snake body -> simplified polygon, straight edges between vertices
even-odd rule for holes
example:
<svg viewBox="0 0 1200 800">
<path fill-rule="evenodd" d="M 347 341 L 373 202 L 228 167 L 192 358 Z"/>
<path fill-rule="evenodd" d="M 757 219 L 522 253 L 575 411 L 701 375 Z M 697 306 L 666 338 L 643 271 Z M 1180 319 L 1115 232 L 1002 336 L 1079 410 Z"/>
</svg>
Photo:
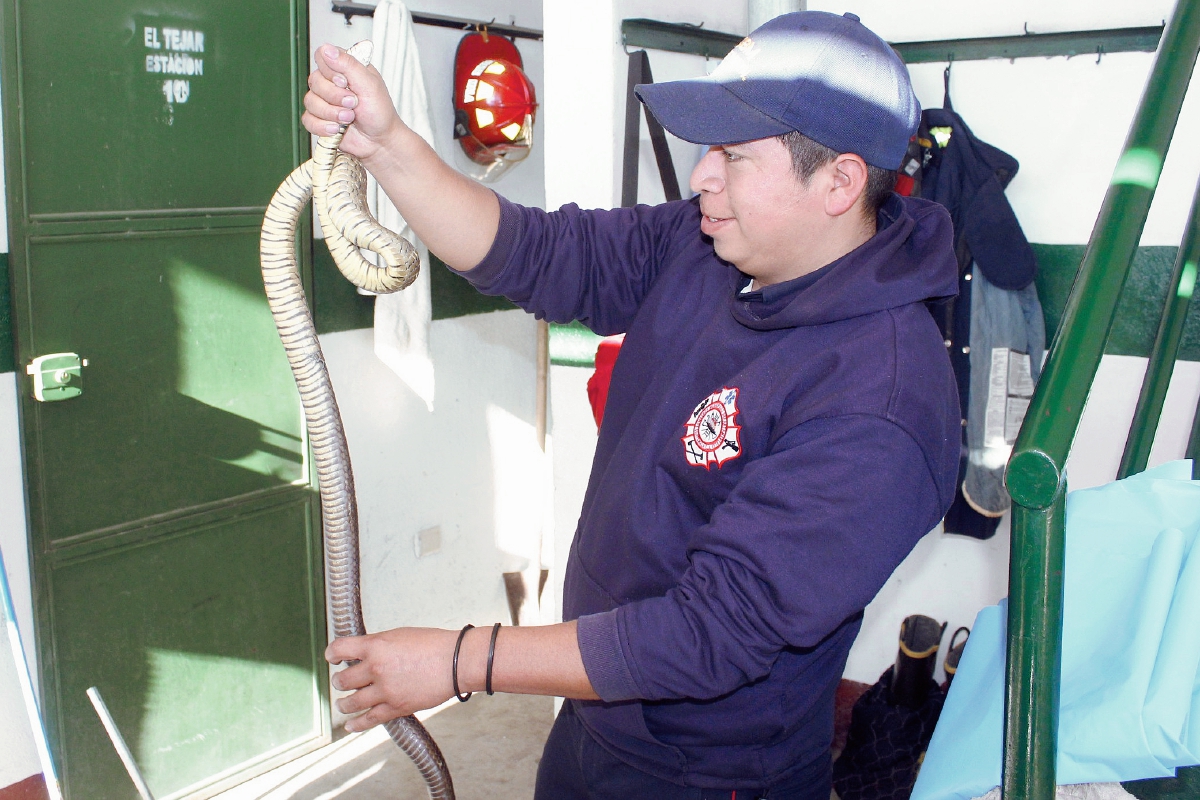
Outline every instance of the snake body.
<svg viewBox="0 0 1200 800">
<path fill-rule="evenodd" d="M 317 140 L 312 159 L 296 168 L 279 187 L 265 213 L 260 242 L 260 259 L 267 300 L 299 390 L 317 470 L 323 523 L 327 582 L 334 633 L 337 637 L 365 635 L 359 580 L 358 521 L 353 478 L 343 426 L 330 379 L 303 290 L 295 253 L 297 223 L 311 197 L 330 250 L 340 271 L 355 285 L 379 294 L 402 290 L 416 279 L 420 260 L 414 248 L 403 238 L 378 224 L 365 208 L 365 171 L 357 159 L 338 150 L 344 131 Z M 384 724 L 393 741 L 412 759 L 427 784 L 431 800 L 455 800 L 452 780 L 441 752 L 422 724 L 410 715 Z M 348 51 L 364 64 L 369 62 L 371 42 L 360 42 Z M 385 266 L 375 266 L 360 253 L 360 246 L 379 254 Z"/>
</svg>

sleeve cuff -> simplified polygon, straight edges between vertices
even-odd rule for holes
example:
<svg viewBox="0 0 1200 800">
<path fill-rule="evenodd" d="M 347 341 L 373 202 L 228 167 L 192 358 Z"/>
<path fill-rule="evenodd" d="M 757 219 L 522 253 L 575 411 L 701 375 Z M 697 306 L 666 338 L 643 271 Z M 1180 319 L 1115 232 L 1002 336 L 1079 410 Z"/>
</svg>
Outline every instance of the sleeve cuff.
<svg viewBox="0 0 1200 800">
<path fill-rule="evenodd" d="M 617 612 L 614 610 L 580 617 L 577 621 L 577 638 L 585 670 L 595 692 L 606 702 L 614 702 L 639 698 L 640 693 L 634 681 L 620 643 L 617 621 Z"/>
<path fill-rule="evenodd" d="M 466 271 L 451 270 L 462 276 L 480 291 L 488 294 L 488 289 L 503 273 L 513 249 L 520 237 L 522 223 L 520 207 L 498 194 L 494 194 L 499 202 L 500 216 L 497 232 L 490 249 L 481 262 L 471 269 Z"/>
</svg>

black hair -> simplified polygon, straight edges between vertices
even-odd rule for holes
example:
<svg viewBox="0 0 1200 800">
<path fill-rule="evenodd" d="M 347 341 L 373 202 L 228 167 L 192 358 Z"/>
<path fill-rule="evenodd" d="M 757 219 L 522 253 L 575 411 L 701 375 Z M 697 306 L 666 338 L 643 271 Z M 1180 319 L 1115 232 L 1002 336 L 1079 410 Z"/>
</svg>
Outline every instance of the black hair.
<svg viewBox="0 0 1200 800">
<path fill-rule="evenodd" d="M 811 139 L 797 131 L 792 131 L 776 137 L 791 153 L 793 172 L 806 187 L 818 169 L 832 161 L 840 154 L 836 151 Z M 887 170 L 867 164 L 867 182 L 863 194 L 863 210 L 868 219 L 873 221 L 878 212 L 893 190 L 897 177 L 897 170 Z"/>
</svg>

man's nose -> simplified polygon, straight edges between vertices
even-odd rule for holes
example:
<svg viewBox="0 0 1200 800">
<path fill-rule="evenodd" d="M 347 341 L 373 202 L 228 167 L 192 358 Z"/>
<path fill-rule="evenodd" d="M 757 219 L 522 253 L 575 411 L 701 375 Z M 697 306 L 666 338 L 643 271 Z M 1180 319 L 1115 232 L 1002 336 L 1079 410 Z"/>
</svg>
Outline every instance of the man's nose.
<svg viewBox="0 0 1200 800">
<path fill-rule="evenodd" d="M 721 159 L 722 155 L 720 148 L 712 147 L 698 162 L 691 175 L 689 185 L 692 192 L 697 193 L 704 191 L 712 193 L 720 191 L 724 184 L 722 172 L 723 163 Z"/>
</svg>

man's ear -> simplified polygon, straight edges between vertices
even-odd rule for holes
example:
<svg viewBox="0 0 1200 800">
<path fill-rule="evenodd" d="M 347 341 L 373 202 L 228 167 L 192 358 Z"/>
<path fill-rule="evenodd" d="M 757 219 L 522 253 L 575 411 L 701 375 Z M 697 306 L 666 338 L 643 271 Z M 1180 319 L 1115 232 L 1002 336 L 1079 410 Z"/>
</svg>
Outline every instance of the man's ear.
<svg viewBox="0 0 1200 800">
<path fill-rule="evenodd" d="M 867 165 L 861 157 L 851 152 L 837 155 L 830 166 L 833 183 L 826 197 L 826 212 L 831 216 L 841 216 L 855 207 L 865 191 L 868 182 Z"/>
</svg>

